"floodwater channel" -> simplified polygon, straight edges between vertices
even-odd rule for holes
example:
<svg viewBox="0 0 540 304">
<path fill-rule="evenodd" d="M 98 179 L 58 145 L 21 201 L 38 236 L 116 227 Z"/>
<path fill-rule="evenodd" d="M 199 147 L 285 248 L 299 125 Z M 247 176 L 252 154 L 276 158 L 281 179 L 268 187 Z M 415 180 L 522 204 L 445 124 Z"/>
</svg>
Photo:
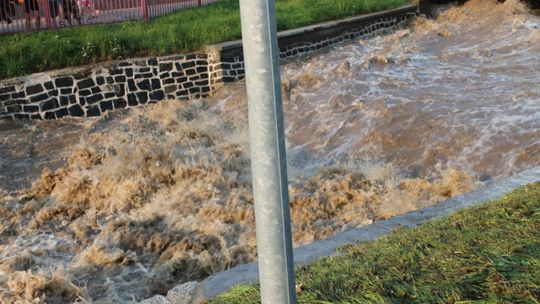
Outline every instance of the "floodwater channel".
<svg viewBox="0 0 540 304">
<path fill-rule="evenodd" d="M 211 274 L 256 259 L 255 234 L 247 129 L 247 105 L 244 81 L 227 85 L 208 98 L 186 102 L 172 101 L 111 113 L 97 119 L 65 119 L 57 121 L 0 121 L 0 303 L 30 302 L 64 303 L 71 302 L 122 303 L 139 301 L 188 281 L 203 279 Z M 295 246 L 326 238 L 333 234 L 429 205 L 472 190 L 481 185 L 540 165 L 540 18 L 515 1 L 498 4 L 494 1 L 471 0 L 463 6 L 446 9 L 434 21 L 419 16 L 406 28 L 381 36 L 357 40 L 282 66 L 282 82 L 290 182 L 289 187 Z"/>
</svg>

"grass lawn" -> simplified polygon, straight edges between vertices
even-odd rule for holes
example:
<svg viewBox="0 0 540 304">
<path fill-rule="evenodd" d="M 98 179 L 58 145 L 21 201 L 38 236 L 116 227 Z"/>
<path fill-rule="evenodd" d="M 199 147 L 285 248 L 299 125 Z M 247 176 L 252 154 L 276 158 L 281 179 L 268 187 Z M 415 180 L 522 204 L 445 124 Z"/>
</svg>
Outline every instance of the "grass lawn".
<svg viewBox="0 0 540 304">
<path fill-rule="evenodd" d="M 372 242 L 348 246 L 342 249 L 343 256 L 323 259 L 310 266 L 297 270 L 297 284 L 304 285 L 298 297 L 300 303 L 459 303 L 540 303 L 540 182 L 536 182 L 478 207 L 456 213 L 450 217 L 430 222 L 416 229 L 403 229 Z M 214 303 L 259 303 L 258 286 L 240 286 L 219 297 Z"/>
<path fill-rule="evenodd" d="M 150 55 L 163 55 L 196 50 L 205 45 L 241 38 L 241 32 L 238 0 L 225 0 L 203 7 L 179 11 L 166 16 L 156 18 L 147 22 L 137 21 L 111 25 L 89 26 L 54 31 L 18 34 L 0 37 L 0 79 L 23 75 L 31 73 L 116 59 Z M 408 2 L 408 0 L 276 0 L 278 30 L 291 29 L 319 22 L 398 7 Z"/>
</svg>

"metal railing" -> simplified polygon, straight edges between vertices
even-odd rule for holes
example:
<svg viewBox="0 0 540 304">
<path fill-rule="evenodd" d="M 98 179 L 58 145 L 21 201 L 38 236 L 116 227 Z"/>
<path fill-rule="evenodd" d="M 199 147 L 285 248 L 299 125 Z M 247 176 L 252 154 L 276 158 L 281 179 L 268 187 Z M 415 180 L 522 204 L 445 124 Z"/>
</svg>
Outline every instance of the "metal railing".
<svg viewBox="0 0 540 304">
<path fill-rule="evenodd" d="M 131 20 L 138 20 L 147 19 L 167 14 L 176 11 L 188 8 L 200 6 L 220 1 L 221 0 L 0 0 L 0 35 L 28 31 L 40 31 L 72 26 L 115 23 Z"/>
</svg>

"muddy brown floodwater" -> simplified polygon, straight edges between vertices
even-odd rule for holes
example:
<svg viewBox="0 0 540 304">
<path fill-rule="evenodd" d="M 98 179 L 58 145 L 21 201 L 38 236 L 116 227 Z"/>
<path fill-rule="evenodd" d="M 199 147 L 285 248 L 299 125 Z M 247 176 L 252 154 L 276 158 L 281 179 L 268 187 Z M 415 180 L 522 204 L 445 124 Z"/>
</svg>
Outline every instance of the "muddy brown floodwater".
<svg viewBox="0 0 540 304">
<path fill-rule="evenodd" d="M 228 85 L 208 99 L 188 102 L 169 101 L 110 114 L 98 119 L 20 122 L 0 121 L 0 303 L 57 303 L 76 302 L 119 303 L 133 302 L 161 293 L 182 282 L 203 279 L 212 273 L 256 259 L 253 205 L 251 193 L 245 91 L 244 82 Z M 342 231 L 435 203 L 471 190 L 485 181 L 503 178 L 540 164 L 540 19 L 515 2 L 499 3 L 475 0 L 443 12 L 435 21 L 417 17 L 408 28 L 367 40 L 361 39 L 300 61 L 287 63 L 283 68 L 283 89 L 289 159 L 291 204 L 295 245 L 308 243 Z"/>
</svg>

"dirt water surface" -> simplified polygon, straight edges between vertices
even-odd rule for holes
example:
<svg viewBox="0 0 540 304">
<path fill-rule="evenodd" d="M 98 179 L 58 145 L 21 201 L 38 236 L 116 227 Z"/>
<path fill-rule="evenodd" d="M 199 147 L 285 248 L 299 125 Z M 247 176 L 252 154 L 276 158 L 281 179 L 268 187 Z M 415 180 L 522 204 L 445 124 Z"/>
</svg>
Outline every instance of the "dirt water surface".
<svg viewBox="0 0 540 304">
<path fill-rule="evenodd" d="M 0 303 L 65 303 L 73 302 L 118 303 L 134 302 L 166 291 L 178 284 L 204 278 L 218 271 L 256 259 L 253 205 L 247 136 L 247 105 L 243 81 L 225 87 L 208 99 L 186 102 L 172 101 L 111 113 L 98 119 L 26 122 L 0 122 Z M 443 12 L 435 21 L 418 17 L 409 27 L 388 35 L 355 41 L 303 60 L 284 64 L 282 76 L 290 177 L 291 210 L 295 246 L 435 203 L 471 190 L 482 183 L 540 165 L 540 19 L 515 2 L 499 3 L 475 0 Z"/>
</svg>

